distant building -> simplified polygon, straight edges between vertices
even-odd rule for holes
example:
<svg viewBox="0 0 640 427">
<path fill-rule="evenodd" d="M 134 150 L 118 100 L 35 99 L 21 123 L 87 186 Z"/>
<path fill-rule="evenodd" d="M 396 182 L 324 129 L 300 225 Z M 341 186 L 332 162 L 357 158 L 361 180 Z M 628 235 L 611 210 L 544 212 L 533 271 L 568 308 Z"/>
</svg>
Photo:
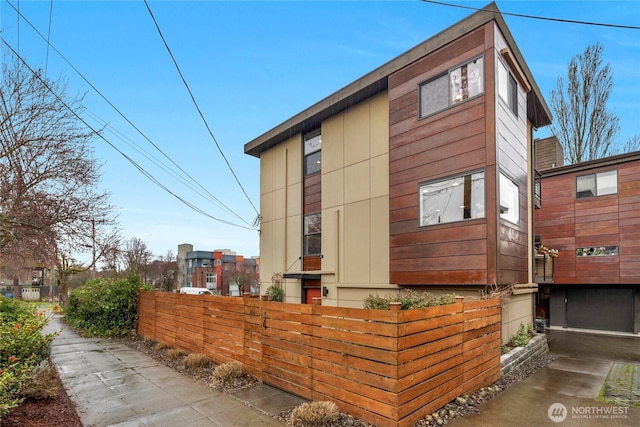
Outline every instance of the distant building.
<svg viewBox="0 0 640 427">
<path fill-rule="evenodd" d="M 184 260 L 183 267 L 182 274 L 185 280 L 182 286 L 193 287 L 203 287 L 211 290 L 220 295 L 235 295 L 244 292 L 250 292 L 254 294 L 259 294 L 259 257 L 246 258 L 228 249 L 218 249 L 213 251 L 189 251 L 184 253 Z M 190 245 L 179 245 L 185 247 Z M 239 288 L 244 285 L 244 289 Z"/>
</svg>

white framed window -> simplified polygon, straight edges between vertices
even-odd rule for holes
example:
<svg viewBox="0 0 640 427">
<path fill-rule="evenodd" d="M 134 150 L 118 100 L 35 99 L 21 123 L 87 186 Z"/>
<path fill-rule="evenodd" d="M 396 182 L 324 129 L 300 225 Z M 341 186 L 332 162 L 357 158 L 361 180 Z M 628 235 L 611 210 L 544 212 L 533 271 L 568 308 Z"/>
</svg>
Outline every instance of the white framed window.
<svg viewBox="0 0 640 427">
<path fill-rule="evenodd" d="M 450 70 L 446 73 L 429 80 L 419 85 L 420 110 L 418 115 L 422 118 L 443 110 L 451 106 L 475 97 L 484 93 L 484 74 L 483 57 L 479 57 Z"/>
<path fill-rule="evenodd" d="M 511 111 L 517 116 L 518 114 L 518 88 L 516 79 L 513 75 L 502 62 L 498 60 L 498 92 L 499 96 L 508 106 Z"/>
<path fill-rule="evenodd" d="M 429 182 L 420 185 L 419 192 L 420 218 L 419 222 L 421 226 L 452 222 L 468 219 L 481 218 L 485 216 L 485 171 L 481 171 L 457 176 L 441 180 Z"/>
<path fill-rule="evenodd" d="M 598 173 L 580 176 L 576 177 L 576 198 L 582 198 L 612 194 L 617 194 L 617 170 Z"/>
<path fill-rule="evenodd" d="M 501 172 L 500 175 L 500 217 L 517 225 L 519 221 L 519 188 L 515 182 Z"/>
</svg>

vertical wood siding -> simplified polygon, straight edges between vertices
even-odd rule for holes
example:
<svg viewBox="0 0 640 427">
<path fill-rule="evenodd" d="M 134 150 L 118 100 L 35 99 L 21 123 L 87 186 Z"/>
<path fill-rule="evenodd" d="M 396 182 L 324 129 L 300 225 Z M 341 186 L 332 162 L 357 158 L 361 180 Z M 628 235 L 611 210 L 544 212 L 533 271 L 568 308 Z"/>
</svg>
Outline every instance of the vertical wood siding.
<svg viewBox="0 0 640 427">
<path fill-rule="evenodd" d="M 461 394 L 470 393 L 500 378 L 500 339 L 501 315 L 499 299 L 468 301 L 458 298 L 455 304 L 410 311 L 385 311 L 270 302 L 249 298 L 219 297 L 141 292 L 139 334 L 146 338 L 190 351 L 205 353 L 218 364 L 234 361 L 241 361 L 249 373 L 269 384 L 310 400 L 330 400 L 336 402 L 340 409 L 381 427 L 408 427 Z"/>
</svg>

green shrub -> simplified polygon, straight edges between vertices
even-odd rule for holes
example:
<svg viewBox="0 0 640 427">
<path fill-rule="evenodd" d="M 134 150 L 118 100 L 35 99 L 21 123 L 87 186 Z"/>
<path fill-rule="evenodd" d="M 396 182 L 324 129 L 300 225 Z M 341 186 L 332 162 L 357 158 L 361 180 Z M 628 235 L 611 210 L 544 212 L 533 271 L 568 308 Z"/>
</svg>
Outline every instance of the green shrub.
<svg viewBox="0 0 640 427">
<path fill-rule="evenodd" d="M 271 284 L 266 290 L 266 294 L 268 298 L 269 301 L 273 301 L 282 302 L 284 299 L 284 291 L 281 286 L 275 284 Z"/>
<path fill-rule="evenodd" d="M 364 301 L 364 308 L 368 309 L 389 310 L 392 302 L 400 302 L 402 310 L 406 310 L 422 308 L 441 305 L 453 304 L 455 301 L 455 294 L 447 294 L 436 296 L 428 292 L 418 292 L 411 290 L 403 290 L 396 294 L 388 294 L 382 297 L 378 295 L 369 295 Z"/>
<path fill-rule="evenodd" d="M 0 417 L 11 409 L 19 404 L 21 400 L 19 392 L 25 382 L 31 375 L 35 367 L 43 361 L 49 359 L 51 345 L 56 333 L 43 334 L 42 330 L 49 320 L 44 312 L 38 312 L 35 306 L 22 302 L 0 296 Z"/>
<path fill-rule="evenodd" d="M 320 427 L 333 424 L 337 422 L 340 414 L 337 406 L 334 402 L 326 401 L 313 401 L 311 402 L 306 402 L 294 408 L 291 413 L 291 425 L 295 427 Z"/>
<path fill-rule="evenodd" d="M 65 315 L 65 319 L 72 326 L 83 330 L 87 335 L 107 337 L 116 336 L 125 336 L 134 332 L 137 324 L 138 316 L 138 310 L 137 303 L 140 290 L 151 290 L 150 286 L 142 284 L 138 276 L 130 276 L 129 278 L 119 280 L 99 279 L 91 281 L 71 293 Z"/>
<path fill-rule="evenodd" d="M 511 340 L 514 346 L 517 347 L 523 347 L 527 345 L 530 339 L 530 336 L 527 330 L 523 324 L 521 323 L 517 332 L 512 338 Z"/>
</svg>

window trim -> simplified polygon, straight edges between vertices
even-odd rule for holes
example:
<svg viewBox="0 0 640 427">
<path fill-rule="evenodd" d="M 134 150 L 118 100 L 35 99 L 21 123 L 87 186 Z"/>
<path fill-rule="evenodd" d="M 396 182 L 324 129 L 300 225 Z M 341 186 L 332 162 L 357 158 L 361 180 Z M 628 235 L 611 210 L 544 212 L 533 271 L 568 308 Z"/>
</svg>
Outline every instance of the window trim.
<svg viewBox="0 0 640 427">
<path fill-rule="evenodd" d="M 418 227 L 427 227 L 448 224 L 453 224 L 465 221 L 486 219 L 487 209 L 487 186 L 486 182 L 487 176 L 485 168 L 481 169 L 476 169 L 471 171 L 424 181 L 418 183 Z M 482 215 L 478 216 L 447 221 L 434 223 L 423 223 L 423 204 L 422 195 L 423 193 L 422 188 L 427 185 L 459 178 L 470 177 L 481 173 L 483 177 L 483 195 L 482 193 L 483 210 Z M 473 194 L 470 194 L 471 200 L 473 202 Z"/>
<path fill-rule="evenodd" d="M 427 118 L 446 110 L 486 94 L 486 88 L 485 55 L 481 54 L 469 60 L 462 62 L 451 68 L 428 79 L 418 83 L 418 118 L 419 120 Z M 451 100 L 452 93 L 451 88 L 451 76 L 452 72 L 461 68 L 466 65 L 477 62 L 480 58 L 482 61 L 482 89 L 479 93 L 454 103 Z M 428 113 L 423 113 L 422 90 L 430 83 L 432 83 L 445 76 L 447 76 L 447 106 Z"/>
</svg>

